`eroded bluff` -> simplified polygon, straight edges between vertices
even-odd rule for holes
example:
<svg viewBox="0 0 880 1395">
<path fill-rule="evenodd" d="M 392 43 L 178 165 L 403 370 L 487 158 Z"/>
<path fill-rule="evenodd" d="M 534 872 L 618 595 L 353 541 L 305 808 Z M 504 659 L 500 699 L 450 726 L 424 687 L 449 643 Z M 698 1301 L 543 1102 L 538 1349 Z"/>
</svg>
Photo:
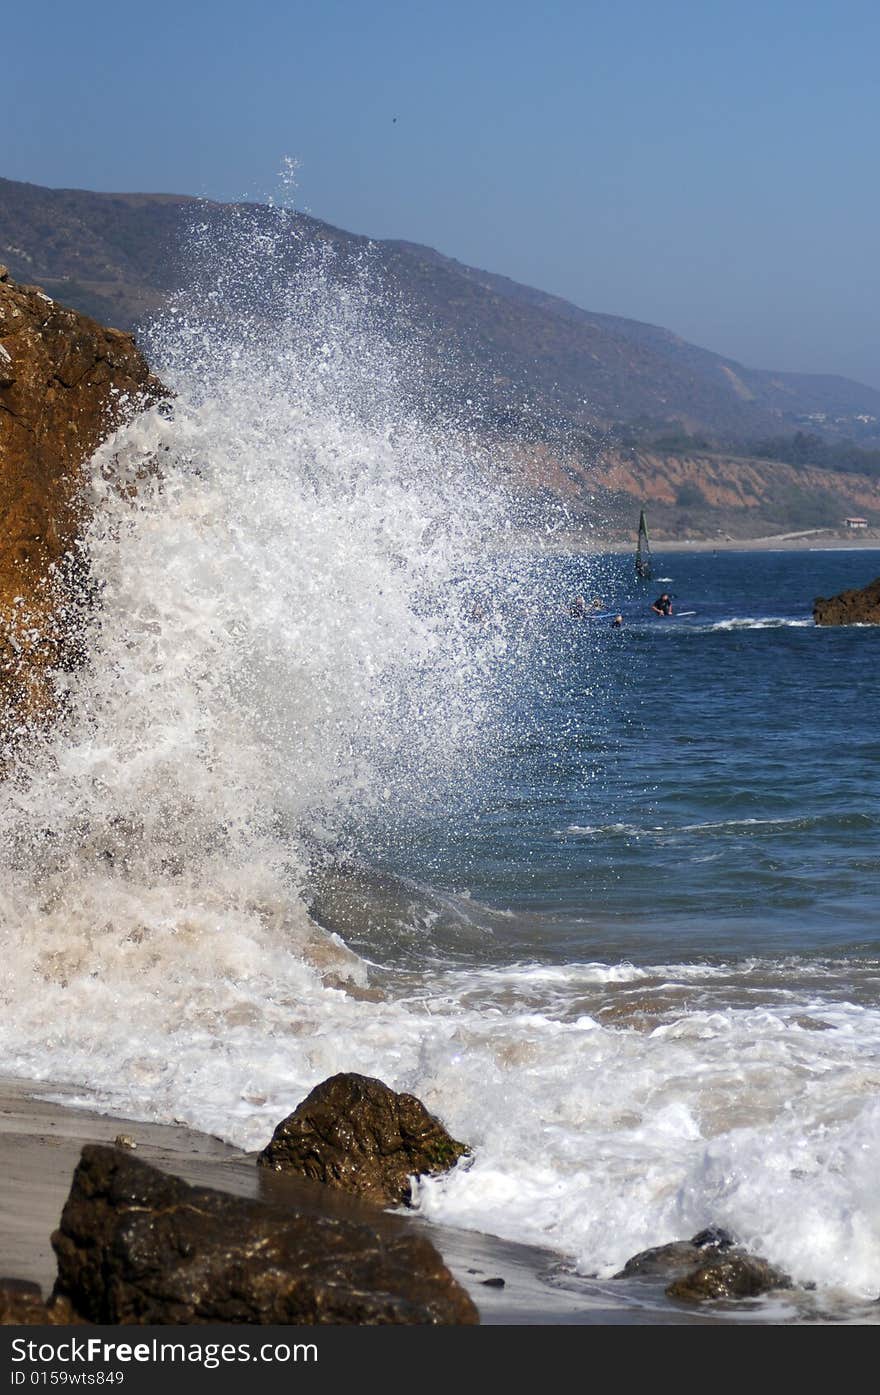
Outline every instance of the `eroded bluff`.
<svg viewBox="0 0 880 1395">
<path fill-rule="evenodd" d="M 17 728 L 52 717 L 58 706 L 58 689 L 52 674 L 75 663 L 78 653 L 77 609 L 87 596 L 88 578 L 78 544 L 86 517 L 83 467 L 100 443 L 134 414 L 168 395 L 143 358 L 130 334 L 107 328 L 53 300 L 38 287 L 18 285 L 0 265 L 0 562 L 0 730 L 6 755 Z"/>
</svg>

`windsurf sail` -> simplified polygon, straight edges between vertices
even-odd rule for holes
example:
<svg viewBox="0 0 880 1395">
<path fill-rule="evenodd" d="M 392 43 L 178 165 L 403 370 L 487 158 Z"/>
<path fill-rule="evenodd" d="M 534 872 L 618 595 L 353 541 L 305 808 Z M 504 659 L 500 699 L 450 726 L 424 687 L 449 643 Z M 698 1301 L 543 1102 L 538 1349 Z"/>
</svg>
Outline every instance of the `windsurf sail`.
<svg viewBox="0 0 880 1395">
<path fill-rule="evenodd" d="M 637 578 L 651 581 L 653 573 L 649 539 L 644 508 L 640 512 L 635 568 Z"/>
</svg>

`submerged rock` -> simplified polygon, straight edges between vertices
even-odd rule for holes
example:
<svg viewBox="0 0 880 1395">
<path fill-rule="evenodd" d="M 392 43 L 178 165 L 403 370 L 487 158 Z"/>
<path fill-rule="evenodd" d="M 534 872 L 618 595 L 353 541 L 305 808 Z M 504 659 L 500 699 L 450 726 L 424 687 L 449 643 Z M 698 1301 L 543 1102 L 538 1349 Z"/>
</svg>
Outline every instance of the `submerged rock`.
<svg viewBox="0 0 880 1395">
<path fill-rule="evenodd" d="M 721 1254 L 734 1246 L 733 1238 L 722 1228 L 710 1227 L 701 1231 L 688 1241 L 673 1242 L 646 1250 L 632 1257 L 614 1277 L 619 1278 L 646 1276 L 682 1274 L 706 1261 L 708 1256 Z"/>
<path fill-rule="evenodd" d="M 166 395 L 128 334 L 106 328 L 56 302 L 37 287 L 17 285 L 0 266 L 0 512 L 5 522 L 0 540 L 0 717 L 7 729 L 20 721 L 41 720 L 53 713 L 58 701 L 52 673 L 75 659 L 78 633 L 71 617 L 88 581 L 76 548 L 85 519 L 81 467 L 105 438 L 140 408 Z"/>
<path fill-rule="evenodd" d="M 278 1125 L 269 1144 L 257 1158 L 260 1166 L 299 1174 L 355 1194 L 383 1206 L 407 1204 L 411 1201 L 411 1176 L 443 1174 L 470 1152 L 468 1146 L 455 1140 L 414 1095 L 396 1093 L 379 1080 L 354 1073 L 342 1073 L 328 1079 L 314 1089 L 290 1116 Z"/>
<path fill-rule="evenodd" d="M 863 588 L 847 590 L 831 598 L 816 597 L 813 606 L 813 619 L 817 625 L 880 624 L 880 576 Z"/>
<path fill-rule="evenodd" d="M 688 1241 L 673 1242 L 646 1250 L 632 1257 L 614 1277 L 618 1279 L 637 1277 L 659 1277 L 671 1279 L 665 1289 L 667 1297 L 692 1302 L 716 1299 L 752 1297 L 776 1288 L 793 1287 L 790 1277 L 774 1268 L 765 1260 L 737 1248 L 732 1236 L 723 1228 L 712 1226 L 700 1231 Z"/>
<path fill-rule="evenodd" d="M 684 1301 L 695 1302 L 717 1299 L 754 1297 L 775 1289 L 789 1289 L 793 1287 L 791 1277 L 770 1265 L 765 1259 L 740 1252 L 733 1251 L 717 1255 L 686 1275 L 673 1281 L 665 1290 L 668 1297 Z"/>
<path fill-rule="evenodd" d="M 452 1276 L 429 1240 L 406 1232 L 402 1223 L 380 1230 L 369 1224 L 266 1204 L 187 1184 L 118 1149 L 91 1145 L 84 1147 L 53 1243 L 59 1263 L 54 1297 L 67 1299 L 87 1320 L 102 1324 L 250 1323 L 255 1324 L 474 1324 L 480 1319 L 470 1298 Z"/>
</svg>

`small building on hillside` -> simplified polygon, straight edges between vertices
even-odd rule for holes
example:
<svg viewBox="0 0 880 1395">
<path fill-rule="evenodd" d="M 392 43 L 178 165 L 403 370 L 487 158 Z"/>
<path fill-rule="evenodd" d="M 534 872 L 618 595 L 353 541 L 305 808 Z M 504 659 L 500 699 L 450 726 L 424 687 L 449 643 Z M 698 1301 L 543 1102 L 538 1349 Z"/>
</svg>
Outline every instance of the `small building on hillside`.
<svg viewBox="0 0 880 1395">
<path fill-rule="evenodd" d="M 865 529 L 869 526 L 867 519 L 859 517 L 847 517 L 844 521 L 845 527 L 850 530 L 856 530 Z"/>
</svg>

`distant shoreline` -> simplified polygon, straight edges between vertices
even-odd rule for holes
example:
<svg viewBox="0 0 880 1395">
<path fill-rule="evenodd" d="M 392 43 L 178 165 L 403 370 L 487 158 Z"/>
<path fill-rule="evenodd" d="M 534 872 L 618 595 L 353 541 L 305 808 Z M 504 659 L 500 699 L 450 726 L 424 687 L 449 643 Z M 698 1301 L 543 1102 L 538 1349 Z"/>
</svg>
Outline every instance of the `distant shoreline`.
<svg viewBox="0 0 880 1395">
<path fill-rule="evenodd" d="M 727 537 L 715 539 L 700 539 L 651 537 L 652 553 L 657 556 L 667 552 L 739 552 L 790 550 L 804 551 L 847 550 L 880 551 L 880 530 L 870 530 L 870 536 L 854 536 L 834 530 L 808 530 L 810 531 L 737 539 Z M 542 551 L 558 554 L 568 553 L 584 555 L 623 554 L 635 553 L 635 535 L 629 540 L 619 539 L 585 538 L 583 534 L 560 534 L 548 540 L 542 540 Z"/>
</svg>

